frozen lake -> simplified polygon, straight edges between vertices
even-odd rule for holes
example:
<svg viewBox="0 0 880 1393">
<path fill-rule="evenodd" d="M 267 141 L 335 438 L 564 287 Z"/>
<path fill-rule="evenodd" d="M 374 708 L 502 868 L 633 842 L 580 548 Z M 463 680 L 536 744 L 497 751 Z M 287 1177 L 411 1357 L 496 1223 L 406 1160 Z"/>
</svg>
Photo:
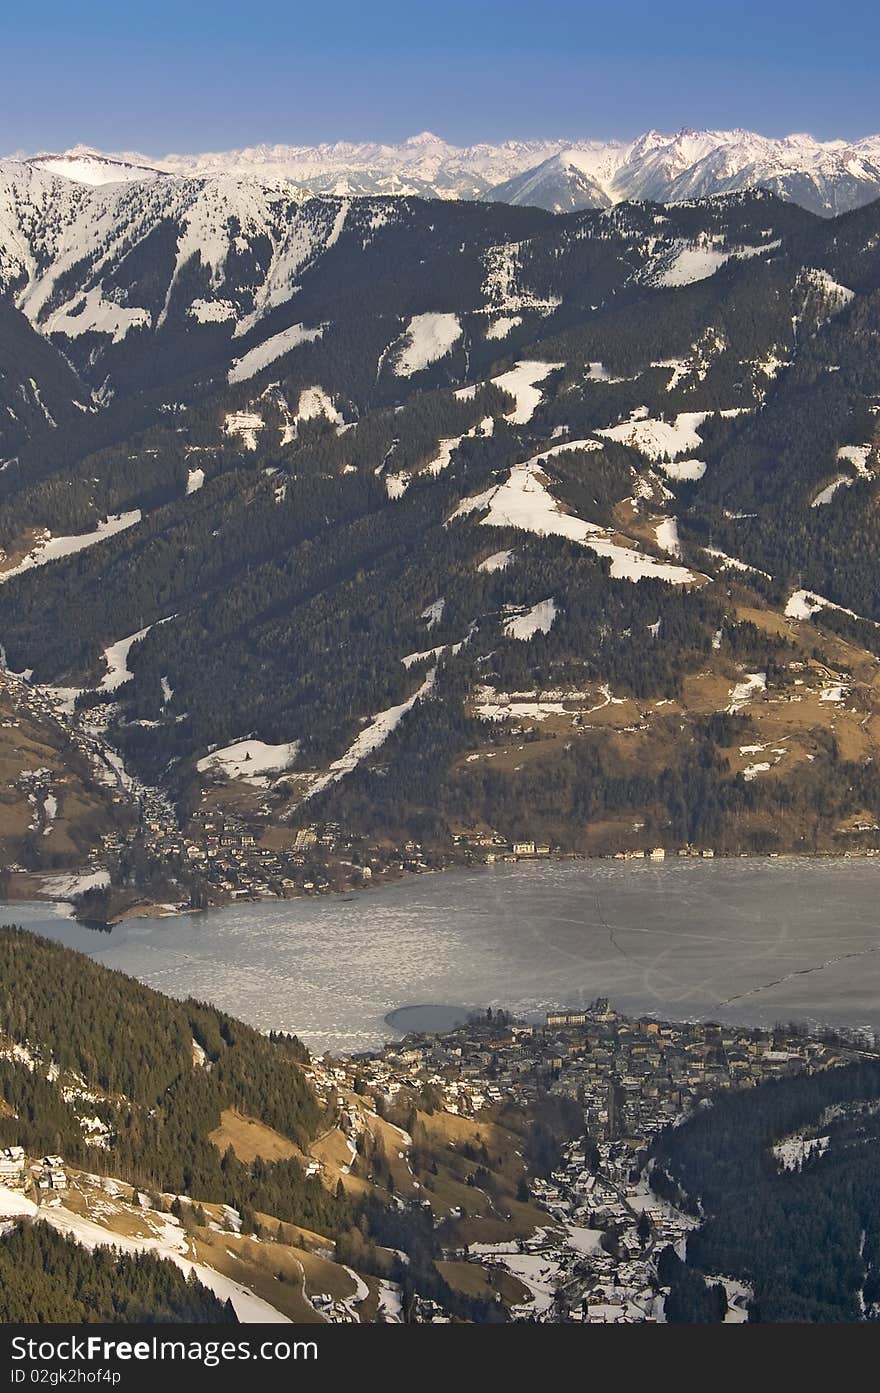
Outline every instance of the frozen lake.
<svg viewBox="0 0 880 1393">
<path fill-rule="evenodd" d="M 48 904 L 12 904 L 0 911 L 0 920 L 13 921 L 76 948 L 171 995 L 204 998 L 258 1027 L 293 1030 L 315 1050 L 352 1051 L 371 1047 L 397 1033 L 383 1019 L 394 1009 L 434 1002 L 457 1008 L 506 1007 L 533 1018 L 550 1008 L 584 1003 L 603 994 L 625 1012 L 762 1024 L 793 1020 L 880 1028 L 880 861 L 779 859 L 651 863 L 598 861 L 506 865 L 410 878 L 357 896 L 248 903 L 175 918 L 127 920 L 108 934 L 85 929 Z"/>
</svg>

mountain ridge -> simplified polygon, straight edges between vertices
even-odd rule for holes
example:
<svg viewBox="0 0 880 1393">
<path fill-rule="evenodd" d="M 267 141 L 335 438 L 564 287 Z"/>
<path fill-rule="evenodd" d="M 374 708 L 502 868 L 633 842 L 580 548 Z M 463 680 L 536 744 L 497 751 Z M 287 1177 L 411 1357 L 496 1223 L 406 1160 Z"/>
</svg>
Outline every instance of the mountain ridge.
<svg viewBox="0 0 880 1393">
<path fill-rule="evenodd" d="M 63 152 L 44 152 L 25 158 L 25 163 L 77 182 L 96 185 L 171 177 L 283 178 L 309 194 L 412 196 L 495 200 L 539 206 L 552 211 L 573 211 L 636 199 L 669 202 L 762 186 L 827 217 L 846 211 L 880 196 L 880 135 L 821 141 L 803 132 L 773 139 L 748 130 L 682 130 L 670 134 L 651 129 L 632 140 L 530 139 L 456 146 L 427 130 L 398 143 L 336 141 L 315 146 L 266 143 L 228 151 L 152 157 L 130 152 L 107 154 L 82 144 Z"/>
<path fill-rule="evenodd" d="M 711 847 L 724 851 L 877 849 L 880 737 L 880 600 L 875 589 L 880 203 L 827 220 L 765 191 L 561 214 L 496 202 L 303 196 L 283 180 L 165 179 L 88 189 L 22 163 L 0 169 L 0 281 L 8 344 L 0 381 L 0 636 L 8 669 L 7 799 L 0 828 L 8 863 L 110 892 L 94 917 L 120 912 L 117 891 L 177 904 L 351 882 L 521 842 L 583 853 Z M 25 717 L 46 754 L 17 752 Z M 65 776 L 64 741 L 80 763 Z"/>
</svg>

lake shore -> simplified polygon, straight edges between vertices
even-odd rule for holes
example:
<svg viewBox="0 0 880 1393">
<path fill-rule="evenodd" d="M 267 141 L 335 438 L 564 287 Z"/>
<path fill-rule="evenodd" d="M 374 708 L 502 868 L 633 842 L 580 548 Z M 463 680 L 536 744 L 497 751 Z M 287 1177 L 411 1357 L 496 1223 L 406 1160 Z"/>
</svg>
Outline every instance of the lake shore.
<svg viewBox="0 0 880 1393">
<path fill-rule="evenodd" d="M 133 891 L 133 901 L 99 921 L 88 913 L 79 914 L 74 896 L 46 889 L 47 882 L 60 877 L 56 872 L 11 872 L 7 880 L 6 902 L 41 902 L 67 904 L 75 918 L 90 927 L 97 923 L 110 927 L 132 917 L 169 917 L 225 908 L 240 904 L 298 901 L 375 892 L 411 879 L 455 872 L 488 870 L 498 865 L 543 865 L 559 863 L 613 863 L 647 867 L 668 863 L 703 861 L 718 862 L 858 862 L 876 860 L 880 865 L 880 851 L 869 849 L 841 852 L 823 851 L 811 853 L 787 852 L 726 854 L 713 852 L 667 853 L 659 858 L 648 852 L 641 854 L 594 855 L 576 852 L 557 852 L 544 856 L 507 856 L 493 861 L 469 860 L 451 860 L 445 864 L 414 871 L 404 868 L 376 878 L 355 880 L 341 888 L 329 886 L 320 889 L 289 891 L 282 894 L 262 893 L 220 897 L 198 908 L 185 903 L 137 898 L 137 892 Z M 88 877 L 89 871 L 61 873 L 72 880 Z"/>
<path fill-rule="evenodd" d="M 99 934 L 69 918 L 69 906 L 39 902 L 9 904 L 7 918 L 91 955 L 172 995 L 207 999 L 261 1029 L 291 1030 L 316 1051 L 348 1053 L 375 1047 L 396 1034 L 385 1018 L 415 1003 L 448 1003 L 465 1011 L 501 1007 L 538 1022 L 548 1010 L 584 1004 L 603 994 L 627 1014 L 651 1014 L 673 1020 L 714 1019 L 761 1026 L 787 1020 L 880 1030 L 880 928 L 876 919 L 880 862 L 837 858 L 748 859 L 634 864 L 600 860 L 512 864 L 401 879 L 379 895 L 335 895 L 244 903 L 171 917 L 132 917 Z"/>
</svg>

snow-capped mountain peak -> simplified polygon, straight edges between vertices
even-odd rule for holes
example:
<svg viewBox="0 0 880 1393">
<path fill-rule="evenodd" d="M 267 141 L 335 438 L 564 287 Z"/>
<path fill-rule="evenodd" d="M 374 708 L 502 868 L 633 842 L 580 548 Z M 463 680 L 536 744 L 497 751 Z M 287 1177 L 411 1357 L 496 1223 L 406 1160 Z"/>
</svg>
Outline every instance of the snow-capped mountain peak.
<svg viewBox="0 0 880 1393">
<path fill-rule="evenodd" d="M 209 179 L 220 176 L 289 182 L 304 195 L 376 196 L 381 195 L 487 200 L 540 206 L 556 212 L 607 206 L 626 200 L 673 201 L 763 186 L 824 216 L 865 204 L 880 195 L 880 136 L 822 141 L 802 132 L 774 139 L 746 130 L 700 130 L 685 128 L 671 134 L 652 129 L 633 140 L 511 140 L 458 147 L 427 129 L 396 144 L 340 141 L 316 146 L 261 145 L 232 151 L 152 158 L 134 153 L 106 154 L 86 146 L 30 157 L 29 166 L 83 185 L 143 182 L 166 176 Z"/>
<path fill-rule="evenodd" d="M 131 182 L 160 177 L 163 172 L 140 155 L 108 155 L 81 144 L 57 154 L 46 153 L 31 157 L 27 163 L 51 173 L 83 184 L 97 186 L 110 183 Z"/>
<path fill-rule="evenodd" d="M 423 131 L 406 139 L 405 144 L 408 147 L 442 146 L 445 148 L 450 148 L 444 140 L 439 136 L 429 131 Z"/>
</svg>

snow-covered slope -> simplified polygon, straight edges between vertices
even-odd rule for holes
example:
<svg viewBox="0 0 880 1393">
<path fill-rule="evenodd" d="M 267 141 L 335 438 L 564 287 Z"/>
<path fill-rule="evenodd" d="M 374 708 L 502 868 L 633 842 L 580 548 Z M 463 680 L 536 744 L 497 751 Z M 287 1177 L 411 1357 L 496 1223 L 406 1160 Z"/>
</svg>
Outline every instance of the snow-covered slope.
<svg viewBox="0 0 880 1393">
<path fill-rule="evenodd" d="M 41 333 L 77 339 L 91 332 L 111 335 L 116 343 L 137 327 L 159 328 L 174 308 L 200 323 L 234 318 L 236 335 L 245 334 L 267 311 L 291 298 L 298 274 L 318 252 L 333 245 L 344 223 L 346 203 L 312 200 L 304 209 L 302 194 L 286 180 L 222 175 L 209 179 L 150 178 L 88 185 L 54 175 L 45 168 L 22 161 L 0 161 L 0 292 L 11 291 L 19 308 Z M 165 233 L 165 245 L 152 252 L 152 290 L 145 289 L 136 261 L 151 237 L 156 244 Z M 198 265 L 200 280 L 190 275 L 187 289 L 181 289 L 181 273 Z"/>
<path fill-rule="evenodd" d="M 28 162 L 31 166 L 85 185 L 101 185 L 111 183 L 129 182 L 162 177 L 162 172 L 143 157 L 136 155 L 105 155 L 81 144 L 59 154 L 43 154 L 31 157 Z"/>
<path fill-rule="evenodd" d="M 339 142 L 314 146 L 267 144 L 224 152 L 169 156 L 159 159 L 133 154 L 106 155 L 79 145 L 62 154 L 34 156 L 29 162 L 87 184 L 138 176 L 121 172 L 142 167 L 149 178 L 163 172 L 185 178 L 211 178 L 221 175 L 287 180 L 309 193 L 348 195 L 404 195 L 453 198 L 478 198 L 498 182 L 537 165 L 567 145 L 567 141 L 509 141 L 498 145 L 480 144 L 465 148 L 453 146 L 428 131 L 397 144 Z"/>
<path fill-rule="evenodd" d="M 805 134 L 774 140 L 746 131 L 683 131 L 671 136 L 650 131 L 632 143 L 577 143 L 552 154 L 540 165 L 497 185 L 489 195 L 493 200 L 540 206 L 555 211 L 607 206 L 626 200 L 680 201 L 762 186 L 819 214 L 829 216 L 860 206 L 880 196 L 880 137 L 874 136 L 855 142 L 836 141 L 820 142 Z"/>
<path fill-rule="evenodd" d="M 399 144 L 337 142 L 315 146 L 263 145 L 225 152 L 152 158 L 131 153 L 107 155 L 79 145 L 62 154 L 43 154 L 30 158 L 30 166 L 87 185 L 156 179 L 161 173 L 182 179 L 226 177 L 288 181 L 304 194 L 385 195 L 478 199 L 534 205 L 557 211 L 609 206 L 625 199 L 674 201 L 762 186 L 825 216 L 842 212 L 880 197 L 880 136 L 821 142 L 801 133 L 774 140 L 746 130 L 698 131 L 685 129 L 670 135 L 651 130 L 633 141 L 528 140 L 457 147 L 426 131 Z"/>
</svg>

